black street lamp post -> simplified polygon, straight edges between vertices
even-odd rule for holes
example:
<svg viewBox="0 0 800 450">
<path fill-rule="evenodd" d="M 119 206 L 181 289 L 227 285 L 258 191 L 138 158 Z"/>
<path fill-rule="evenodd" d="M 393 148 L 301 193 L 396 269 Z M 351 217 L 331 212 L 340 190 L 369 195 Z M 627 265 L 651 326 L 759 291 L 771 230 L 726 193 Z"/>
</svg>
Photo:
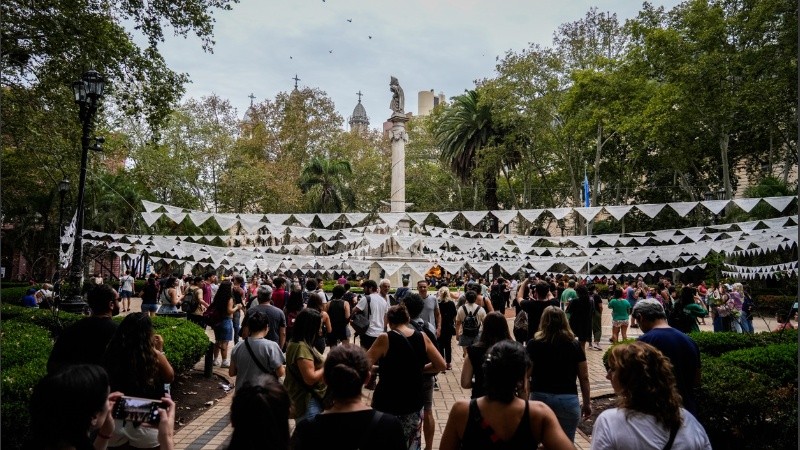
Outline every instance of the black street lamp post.
<svg viewBox="0 0 800 450">
<path fill-rule="evenodd" d="M 61 309 L 70 312 L 82 312 L 86 306 L 81 294 L 83 284 L 82 237 L 84 218 L 84 203 L 86 176 L 89 150 L 100 150 L 105 139 L 98 137 L 91 138 L 96 112 L 104 93 L 105 83 L 104 77 L 93 69 L 83 74 L 81 80 L 75 81 L 72 86 L 76 102 L 79 106 L 79 116 L 82 126 L 82 136 L 81 140 L 82 148 L 81 165 L 79 181 L 76 220 L 76 227 L 70 273 L 70 293 L 61 304 Z"/>
</svg>

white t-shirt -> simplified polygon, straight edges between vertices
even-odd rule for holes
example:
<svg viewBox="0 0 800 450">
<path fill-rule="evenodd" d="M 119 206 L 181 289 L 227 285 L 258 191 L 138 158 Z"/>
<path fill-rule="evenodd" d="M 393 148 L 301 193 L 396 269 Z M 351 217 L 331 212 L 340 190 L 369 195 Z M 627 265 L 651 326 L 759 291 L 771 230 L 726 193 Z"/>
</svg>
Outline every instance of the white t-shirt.
<svg viewBox="0 0 800 450">
<path fill-rule="evenodd" d="M 438 301 L 435 295 L 430 294 L 425 298 L 423 299 L 424 305 L 420 317 L 423 320 L 428 324 L 430 330 L 435 334 L 436 332 L 436 328 L 435 311 L 439 309 Z"/>
<path fill-rule="evenodd" d="M 370 304 L 369 308 L 370 312 L 370 324 L 366 333 L 369 337 L 377 337 L 385 331 L 385 326 L 384 319 L 390 303 L 378 294 L 370 294 Z M 362 311 L 367 311 L 367 296 L 363 296 L 356 307 Z"/>
<path fill-rule="evenodd" d="M 468 313 L 473 313 L 480 323 L 482 323 L 486 316 L 486 312 L 485 308 L 481 307 L 476 303 L 472 304 L 468 303 L 464 303 L 463 305 L 466 309 Z M 463 323 L 466 317 L 466 314 L 463 307 L 459 306 L 457 310 L 456 322 Z M 476 313 L 474 311 L 479 308 L 481 309 Z"/>
<path fill-rule="evenodd" d="M 598 417 L 593 428 L 591 450 L 617 449 L 634 450 L 660 450 L 664 448 L 669 439 L 670 431 L 662 424 L 657 423 L 653 416 L 637 413 L 632 414 L 626 418 L 625 409 L 613 408 L 602 412 Z M 685 409 L 681 408 L 681 414 L 683 421 L 672 446 L 672 450 L 695 450 L 712 448 L 708 437 L 702 425 Z"/>
<path fill-rule="evenodd" d="M 121 283 L 122 281 L 122 286 L 121 290 L 130 291 L 128 292 L 133 292 L 134 280 L 133 276 L 128 275 L 126 275 L 120 278 Z"/>
</svg>

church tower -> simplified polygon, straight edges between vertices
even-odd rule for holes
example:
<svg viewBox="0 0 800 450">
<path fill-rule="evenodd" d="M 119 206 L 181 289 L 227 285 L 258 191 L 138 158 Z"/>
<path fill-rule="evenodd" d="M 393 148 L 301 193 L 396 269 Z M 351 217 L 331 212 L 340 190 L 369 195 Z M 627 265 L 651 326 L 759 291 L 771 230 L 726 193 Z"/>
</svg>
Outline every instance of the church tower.
<svg viewBox="0 0 800 450">
<path fill-rule="evenodd" d="M 354 109 L 352 114 L 348 121 L 351 132 L 363 134 L 368 132 L 369 126 L 369 119 L 364 107 L 361 102 L 361 96 L 363 95 L 360 91 L 357 93 L 358 97 L 358 102 Z"/>
</svg>

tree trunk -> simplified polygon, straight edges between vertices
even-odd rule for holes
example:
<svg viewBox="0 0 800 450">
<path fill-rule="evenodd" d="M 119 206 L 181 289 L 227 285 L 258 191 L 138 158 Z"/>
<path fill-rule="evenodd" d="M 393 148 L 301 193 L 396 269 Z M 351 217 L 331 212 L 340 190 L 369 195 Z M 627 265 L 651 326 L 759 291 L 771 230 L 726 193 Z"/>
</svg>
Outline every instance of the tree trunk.
<svg viewBox="0 0 800 450">
<path fill-rule="evenodd" d="M 488 210 L 495 210 L 499 209 L 498 205 L 497 190 L 497 180 L 495 174 L 487 173 L 485 177 L 485 184 L 486 194 L 485 203 Z M 492 217 L 490 228 L 490 233 L 499 233 L 499 228 L 498 220 L 496 217 Z"/>
<path fill-rule="evenodd" d="M 732 188 L 730 180 L 730 168 L 728 156 L 729 138 L 729 134 L 725 133 L 720 135 L 719 139 L 719 143 L 721 154 L 721 158 L 723 185 L 727 199 L 732 199 Z"/>
</svg>

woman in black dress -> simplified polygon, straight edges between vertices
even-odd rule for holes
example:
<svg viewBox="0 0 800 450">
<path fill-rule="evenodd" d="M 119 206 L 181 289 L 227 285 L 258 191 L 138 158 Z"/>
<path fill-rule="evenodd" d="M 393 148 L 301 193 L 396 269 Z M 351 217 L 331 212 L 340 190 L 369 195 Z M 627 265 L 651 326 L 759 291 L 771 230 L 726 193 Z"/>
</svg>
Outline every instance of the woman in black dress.
<svg viewBox="0 0 800 450">
<path fill-rule="evenodd" d="M 439 349 L 446 362 L 446 370 L 452 370 L 451 359 L 452 361 L 452 339 L 455 334 L 455 318 L 457 314 L 456 306 L 450 294 L 449 288 L 443 287 L 437 292 L 437 296 L 441 319 L 441 331 L 438 340 Z"/>
</svg>

